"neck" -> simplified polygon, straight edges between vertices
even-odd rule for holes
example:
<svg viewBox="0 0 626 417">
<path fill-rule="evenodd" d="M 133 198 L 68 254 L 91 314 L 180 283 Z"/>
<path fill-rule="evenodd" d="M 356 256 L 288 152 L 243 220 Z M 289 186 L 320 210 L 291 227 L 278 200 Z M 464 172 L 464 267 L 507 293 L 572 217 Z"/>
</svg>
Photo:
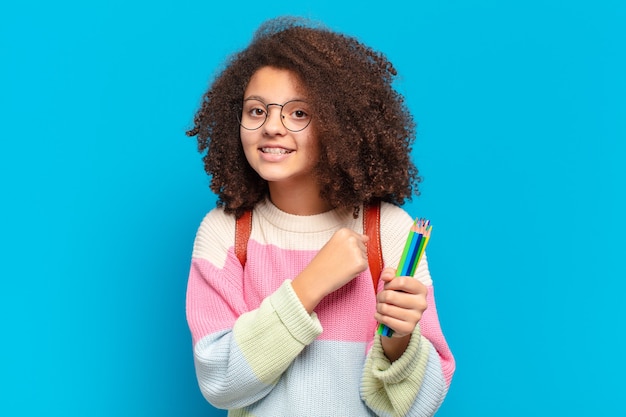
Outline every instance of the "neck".
<svg viewBox="0 0 626 417">
<path fill-rule="evenodd" d="M 305 188 L 299 187 L 278 186 L 280 185 L 270 183 L 269 186 L 270 199 L 275 206 L 286 213 L 305 216 L 323 213 L 333 208 L 324 200 L 319 196 L 319 187 L 315 186 Z"/>
</svg>

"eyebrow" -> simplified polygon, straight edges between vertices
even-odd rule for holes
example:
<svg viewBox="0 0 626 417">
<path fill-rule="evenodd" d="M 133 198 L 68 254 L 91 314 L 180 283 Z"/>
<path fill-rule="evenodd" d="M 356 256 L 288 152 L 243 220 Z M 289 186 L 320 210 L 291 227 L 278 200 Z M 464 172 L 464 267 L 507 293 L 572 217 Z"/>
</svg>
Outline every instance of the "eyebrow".
<svg viewBox="0 0 626 417">
<path fill-rule="evenodd" d="M 245 97 L 244 100 L 250 100 L 254 99 L 260 101 L 265 104 L 268 104 L 268 101 L 263 98 L 259 96 L 253 95 L 247 97 Z M 292 101 L 299 101 L 306 102 L 308 101 L 304 98 L 297 96 L 299 97 L 293 98 L 292 98 L 284 102 L 283 104 Z M 279 104 L 281 103 L 276 103 Z"/>
</svg>

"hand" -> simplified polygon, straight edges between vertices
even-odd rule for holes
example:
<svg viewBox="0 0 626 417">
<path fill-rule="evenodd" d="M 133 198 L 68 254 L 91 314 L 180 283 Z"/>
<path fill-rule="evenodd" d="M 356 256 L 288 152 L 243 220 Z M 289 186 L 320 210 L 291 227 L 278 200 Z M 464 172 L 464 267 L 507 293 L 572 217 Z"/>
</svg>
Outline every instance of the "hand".
<svg viewBox="0 0 626 417">
<path fill-rule="evenodd" d="M 381 274 L 380 279 L 385 282 L 384 287 L 377 295 L 377 302 L 375 318 L 378 322 L 386 325 L 394 331 L 392 337 L 401 338 L 411 334 L 417 325 L 427 307 L 427 287 L 418 280 L 412 277 L 401 276 L 395 277 L 396 270 L 392 268 L 385 268 Z"/>
<path fill-rule="evenodd" d="M 322 248 L 302 272 L 293 280 L 292 285 L 307 311 L 311 312 L 324 297 L 345 285 L 368 268 L 367 251 L 365 244 L 369 240 L 368 236 L 357 233 L 347 228 L 342 228 L 335 232 L 331 238 Z"/>
</svg>

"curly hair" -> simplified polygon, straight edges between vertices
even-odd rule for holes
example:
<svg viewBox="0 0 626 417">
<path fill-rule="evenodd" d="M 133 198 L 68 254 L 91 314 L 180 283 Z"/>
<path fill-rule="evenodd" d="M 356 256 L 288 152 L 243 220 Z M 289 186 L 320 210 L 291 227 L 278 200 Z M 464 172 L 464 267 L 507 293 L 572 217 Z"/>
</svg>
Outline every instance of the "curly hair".
<svg viewBox="0 0 626 417">
<path fill-rule="evenodd" d="M 259 69 L 267 66 L 291 71 L 298 76 L 307 92 L 307 101 L 312 104 L 315 134 L 319 143 L 319 159 L 313 171 L 321 190 L 321 197 L 334 208 L 350 208 L 378 200 L 400 205 L 419 193 L 417 186 L 421 179 L 410 155 L 415 136 L 416 126 L 402 96 L 391 86 L 397 71 L 384 55 L 363 44 L 353 37 L 331 31 L 318 24 L 292 17 L 271 19 L 259 27 L 248 47 L 230 57 L 203 97 L 201 106 L 195 115 L 193 128 L 185 132 L 189 136 L 197 136 L 198 150 L 203 154 L 204 168 L 211 178 L 210 188 L 218 197 L 217 205 L 238 216 L 268 195 L 268 184 L 248 165 L 240 140 L 237 113 L 241 111 L 244 92 L 251 77 Z"/>
</svg>

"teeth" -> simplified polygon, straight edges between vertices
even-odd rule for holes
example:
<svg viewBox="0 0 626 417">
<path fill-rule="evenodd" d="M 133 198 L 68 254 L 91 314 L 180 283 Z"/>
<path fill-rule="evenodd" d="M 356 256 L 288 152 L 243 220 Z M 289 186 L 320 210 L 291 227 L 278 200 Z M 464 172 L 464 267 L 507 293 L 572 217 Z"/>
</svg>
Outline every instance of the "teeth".
<svg viewBox="0 0 626 417">
<path fill-rule="evenodd" d="M 261 151 L 265 153 L 272 154 L 286 154 L 291 153 L 291 151 L 281 148 L 261 148 Z"/>
</svg>

